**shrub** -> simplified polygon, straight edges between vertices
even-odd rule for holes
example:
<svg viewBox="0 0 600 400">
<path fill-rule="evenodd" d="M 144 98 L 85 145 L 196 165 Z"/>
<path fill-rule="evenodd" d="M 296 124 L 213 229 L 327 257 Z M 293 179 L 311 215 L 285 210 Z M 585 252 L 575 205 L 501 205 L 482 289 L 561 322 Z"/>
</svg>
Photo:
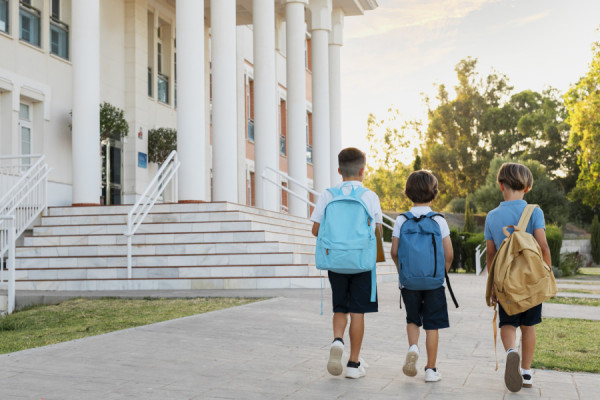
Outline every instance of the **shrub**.
<svg viewBox="0 0 600 400">
<path fill-rule="evenodd" d="M 600 264 L 600 223 L 597 215 L 595 215 L 592 223 L 591 232 L 591 248 L 592 258 L 595 264 Z"/>
<path fill-rule="evenodd" d="M 559 267 L 561 262 L 560 255 L 560 250 L 562 246 L 563 237 L 562 230 L 559 226 L 550 224 L 546 226 L 546 236 L 548 244 L 550 249 L 552 262 L 552 266 Z"/>
<path fill-rule="evenodd" d="M 477 225 L 474 219 L 471 207 L 469 205 L 469 200 L 468 195 L 465 201 L 465 211 L 464 224 L 463 231 L 466 232 L 477 232 Z"/>
<path fill-rule="evenodd" d="M 580 269 L 585 265 L 585 257 L 578 252 L 572 253 L 565 253 L 561 255 L 560 267 L 559 268 L 563 276 L 569 276 L 576 275 Z"/>
<path fill-rule="evenodd" d="M 561 278 L 563 275 L 561 269 L 557 267 L 552 266 L 552 271 L 555 278 Z"/>
<path fill-rule="evenodd" d="M 128 135 L 129 126 L 124 117 L 124 111 L 121 109 L 114 106 L 107 102 L 103 102 L 100 106 L 100 133 L 101 141 L 110 138 L 119 140 L 123 137 Z"/>
<path fill-rule="evenodd" d="M 452 243 L 454 254 L 453 261 L 450 270 L 456 272 L 459 268 L 463 268 L 467 272 L 475 272 L 475 261 L 476 249 L 478 245 L 484 242 L 484 235 L 480 233 L 460 232 L 455 228 L 450 229 L 450 236 Z"/>
<path fill-rule="evenodd" d="M 453 199 L 448 203 L 444 209 L 444 211 L 459 214 L 464 214 L 465 212 L 466 199 L 457 197 Z M 474 203 L 470 201 L 469 203 L 469 207 L 471 211 L 476 211 L 476 207 Z"/>
<path fill-rule="evenodd" d="M 450 236 L 452 244 L 454 255 L 450 270 L 456 272 L 460 265 L 460 256 L 462 249 L 462 240 L 459 232 L 457 228 L 450 228 Z"/>
<path fill-rule="evenodd" d="M 158 128 L 148 130 L 148 161 L 161 164 L 165 161 L 171 152 L 177 148 L 177 130 L 170 128 Z"/>
</svg>

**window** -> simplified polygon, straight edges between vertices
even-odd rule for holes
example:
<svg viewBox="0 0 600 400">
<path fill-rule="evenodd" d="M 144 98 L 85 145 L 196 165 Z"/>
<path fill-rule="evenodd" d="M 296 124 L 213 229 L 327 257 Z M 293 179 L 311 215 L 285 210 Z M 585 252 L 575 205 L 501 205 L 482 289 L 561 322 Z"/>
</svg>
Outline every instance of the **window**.
<svg viewBox="0 0 600 400">
<path fill-rule="evenodd" d="M 20 103 L 19 116 L 20 152 L 21 155 L 30 155 L 32 152 L 32 139 L 31 108 L 29 104 Z M 31 158 L 22 158 L 22 165 L 23 169 L 29 168 L 31 164 Z"/>
<path fill-rule="evenodd" d="M 247 137 L 249 141 L 254 142 L 254 84 L 253 80 L 249 80 L 248 83 L 246 102 L 247 114 Z"/>
<path fill-rule="evenodd" d="M 68 59 L 68 39 L 69 29 L 68 25 L 61 21 L 60 14 L 60 0 L 52 0 L 51 8 L 50 29 L 50 52 L 53 54 L 65 59 Z"/>
<path fill-rule="evenodd" d="M 52 0 L 51 3 L 51 17 L 55 19 L 60 20 L 60 0 Z"/>
<path fill-rule="evenodd" d="M 20 13 L 20 39 L 31 44 L 39 47 L 41 42 L 40 37 L 40 11 L 31 6 L 31 2 L 27 1 L 21 0 Z"/>
<path fill-rule="evenodd" d="M 9 25 L 8 0 L 0 0 L 0 31 L 7 33 L 8 33 Z"/>
<path fill-rule="evenodd" d="M 311 165 L 313 161 L 312 140 L 312 115 L 311 113 L 307 113 L 306 118 L 306 144 L 307 142 L 306 155 L 307 163 Z"/>
<path fill-rule="evenodd" d="M 165 74 L 158 73 L 158 100 L 163 103 L 168 104 L 169 102 L 169 80 L 168 76 L 164 75 Z"/>
<path fill-rule="evenodd" d="M 311 40 L 312 39 L 308 38 L 305 41 L 305 68 L 309 71 L 313 70 L 311 65 L 312 63 L 311 46 Z"/>
<path fill-rule="evenodd" d="M 286 109 L 286 100 L 280 100 L 280 119 L 279 117 L 280 125 L 279 127 L 280 131 L 280 156 L 286 156 L 287 152 L 287 132 Z"/>
</svg>

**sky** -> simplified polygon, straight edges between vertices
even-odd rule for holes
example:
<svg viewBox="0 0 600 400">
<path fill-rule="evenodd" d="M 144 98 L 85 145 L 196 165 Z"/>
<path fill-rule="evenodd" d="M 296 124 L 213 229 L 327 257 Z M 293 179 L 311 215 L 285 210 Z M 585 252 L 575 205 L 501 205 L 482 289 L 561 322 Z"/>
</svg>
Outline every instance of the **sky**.
<svg viewBox="0 0 600 400">
<path fill-rule="evenodd" d="M 540 91 L 552 86 L 563 93 L 586 72 L 592 57 L 591 44 L 600 40 L 600 0 L 377 0 L 380 7 L 361 16 L 345 18 L 341 73 L 342 81 L 342 146 L 357 146 L 368 152 L 368 143 L 366 139 L 367 117 L 371 112 L 379 119 L 386 117 L 389 107 L 399 108 L 400 120 L 420 119 L 426 122 L 426 107 L 423 101 L 423 94 L 435 97 L 435 84 L 444 83 L 449 90 L 458 84 L 454 67 L 460 60 L 470 57 L 478 59 L 478 71 L 484 76 L 495 71 L 506 75 L 514 88 L 513 93 L 528 89 Z M 412 163 L 413 149 L 405 149 L 403 155 L 404 163 Z M 416 138 L 409 138 L 416 144 Z"/>
</svg>

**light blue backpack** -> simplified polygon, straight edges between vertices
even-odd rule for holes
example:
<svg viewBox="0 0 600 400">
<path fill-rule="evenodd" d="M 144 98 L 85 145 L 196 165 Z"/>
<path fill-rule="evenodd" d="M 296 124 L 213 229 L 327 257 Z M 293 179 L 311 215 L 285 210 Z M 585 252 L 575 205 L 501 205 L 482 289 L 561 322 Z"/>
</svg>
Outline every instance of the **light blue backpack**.
<svg viewBox="0 0 600 400">
<path fill-rule="evenodd" d="M 398 251 L 399 265 L 399 277 L 401 285 L 411 290 L 430 290 L 439 288 L 443 285 L 445 276 L 445 261 L 440 227 L 433 217 L 442 215 L 434 212 L 429 213 L 417 218 L 412 213 L 408 212 L 401 215 L 407 219 L 401 226 Z"/>
<path fill-rule="evenodd" d="M 377 246 L 373 226 L 373 218 L 361 197 L 368 189 L 358 186 L 354 186 L 350 183 L 346 183 L 339 188 L 331 188 L 327 189 L 334 197 L 327 205 L 322 218 L 316 243 L 315 259 L 316 267 L 321 270 L 327 270 L 344 274 L 353 274 L 371 271 L 372 284 L 371 297 L 372 302 L 376 301 L 376 266 Z M 348 185 L 352 187 L 350 193 L 346 195 L 341 189 Z"/>
</svg>

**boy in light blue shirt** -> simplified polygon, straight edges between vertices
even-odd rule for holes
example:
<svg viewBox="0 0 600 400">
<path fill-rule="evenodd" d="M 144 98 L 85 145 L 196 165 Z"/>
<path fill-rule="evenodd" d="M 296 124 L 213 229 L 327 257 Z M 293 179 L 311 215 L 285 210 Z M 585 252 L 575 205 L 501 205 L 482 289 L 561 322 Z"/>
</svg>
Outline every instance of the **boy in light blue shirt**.
<svg viewBox="0 0 600 400">
<path fill-rule="evenodd" d="M 542 310 L 542 303 L 521 313 L 510 316 L 505 312 L 501 305 L 497 302 L 499 309 L 501 338 L 507 354 L 504 379 L 508 389 L 513 392 L 517 392 L 523 387 L 532 387 L 532 378 L 531 363 L 534 355 L 536 338 L 535 325 L 541 322 Z M 497 179 L 504 198 L 498 207 L 490 211 L 486 218 L 484 236 L 486 240 L 486 263 L 488 272 L 495 255 L 506 236 L 503 232 L 503 227 L 511 225 L 516 226 L 527 203 L 523 198 L 533 185 L 533 177 L 530 170 L 525 165 L 514 163 L 504 163 L 499 170 Z M 534 236 L 542 251 L 542 256 L 547 265 L 551 265 L 551 256 L 545 233 L 545 223 L 543 211 L 537 206 L 529 221 L 526 231 Z M 516 327 L 520 327 L 522 334 L 522 360 L 517 350 L 516 335 Z M 513 228 L 508 228 L 511 233 Z"/>
</svg>

